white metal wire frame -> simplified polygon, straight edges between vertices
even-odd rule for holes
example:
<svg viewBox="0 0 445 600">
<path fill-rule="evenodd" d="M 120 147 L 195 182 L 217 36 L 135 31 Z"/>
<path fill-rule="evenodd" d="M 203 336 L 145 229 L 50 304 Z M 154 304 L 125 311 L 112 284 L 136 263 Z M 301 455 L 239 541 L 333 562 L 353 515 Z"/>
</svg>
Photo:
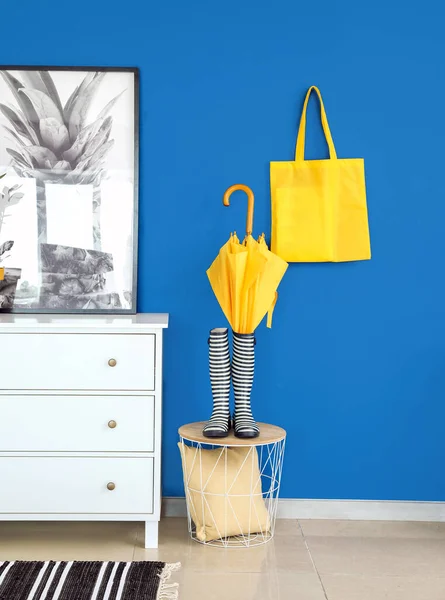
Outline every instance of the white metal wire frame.
<svg viewBox="0 0 445 600">
<path fill-rule="evenodd" d="M 203 544 L 220 547 L 250 547 L 264 544 L 271 540 L 274 534 L 285 446 L 285 438 L 276 442 L 242 446 L 247 452 L 242 464 L 231 481 L 227 477 L 228 453 L 231 447 L 218 444 L 206 444 L 180 437 L 182 456 L 184 456 L 184 446 L 194 450 L 191 465 L 183 469 L 188 519 L 188 529 L 192 539 Z M 193 520 L 193 514 L 202 516 L 202 523 L 211 518 L 211 526 L 218 533 L 216 539 L 200 540 L 196 534 L 196 526 Z M 218 463 L 224 464 L 224 482 L 221 493 L 214 493 L 206 489 Z M 234 484 L 243 469 L 245 478 L 245 467 L 249 467 L 249 460 L 251 464 L 250 474 L 250 492 L 246 494 L 233 494 Z M 213 468 L 206 480 L 202 467 L 202 451 L 219 449 L 220 451 Z M 238 519 L 235 505 L 239 498 L 250 498 L 248 524 L 247 528 L 244 514 L 243 525 Z M 257 510 L 258 502 L 264 502 L 268 515 L 268 529 L 256 525 L 260 522 Z M 218 515 L 219 524 L 211 511 L 216 498 L 225 498 L 223 519 Z M 239 536 L 226 536 L 229 515 L 234 518 L 240 532 Z M 195 487 L 191 486 L 191 475 L 194 469 L 199 469 L 199 485 L 196 487 L 196 472 L 194 477 Z"/>
</svg>

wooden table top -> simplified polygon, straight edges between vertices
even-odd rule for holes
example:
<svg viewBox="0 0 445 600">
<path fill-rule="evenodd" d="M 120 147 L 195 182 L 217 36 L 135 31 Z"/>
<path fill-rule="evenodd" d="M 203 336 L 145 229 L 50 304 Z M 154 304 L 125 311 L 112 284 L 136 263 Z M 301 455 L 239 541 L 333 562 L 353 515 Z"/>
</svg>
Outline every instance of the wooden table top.
<svg viewBox="0 0 445 600">
<path fill-rule="evenodd" d="M 181 426 L 178 431 L 181 438 L 196 442 L 224 446 L 254 446 L 275 443 L 285 439 L 286 435 L 286 431 L 282 428 L 274 425 L 263 423 L 257 423 L 260 429 L 260 435 L 255 438 L 244 439 L 235 437 L 233 428 L 227 437 L 221 438 L 208 438 L 203 435 L 202 430 L 207 422 L 196 422 Z"/>
</svg>

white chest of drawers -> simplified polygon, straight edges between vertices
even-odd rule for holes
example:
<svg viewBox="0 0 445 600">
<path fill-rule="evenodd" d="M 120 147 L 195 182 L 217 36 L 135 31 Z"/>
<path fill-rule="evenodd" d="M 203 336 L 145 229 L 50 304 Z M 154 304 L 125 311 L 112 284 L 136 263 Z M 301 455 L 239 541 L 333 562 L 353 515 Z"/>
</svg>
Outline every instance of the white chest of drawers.
<svg viewBox="0 0 445 600">
<path fill-rule="evenodd" d="M 162 331 L 168 326 L 168 314 L 140 314 L 132 316 L 62 315 L 0 315 L 0 520 L 95 520 L 144 521 L 146 529 L 145 547 L 156 547 L 161 502 Z"/>
</svg>

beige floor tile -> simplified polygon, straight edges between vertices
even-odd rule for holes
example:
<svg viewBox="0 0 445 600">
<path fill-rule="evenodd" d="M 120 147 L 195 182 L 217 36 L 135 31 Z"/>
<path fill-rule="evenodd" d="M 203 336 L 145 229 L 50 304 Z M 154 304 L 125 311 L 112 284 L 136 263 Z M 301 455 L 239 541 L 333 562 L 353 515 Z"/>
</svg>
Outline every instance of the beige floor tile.
<svg viewBox="0 0 445 600">
<path fill-rule="evenodd" d="M 316 574 L 288 574 L 271 572 L 267 574 L 249 573 L 231 573 L 230 575 L 196 572 L 192 570 L 183 569 L 176 580 L 180 582 L 180 600 L 194 600 L 198 599 L 215 600 L 326 600 L 320 583 Z"/>
<path fill-rule="evenodd" d="M 132 559 L 136 538 L 137 528 L 136 523 L 114 522 L 35 522 L 0 522 L 0 560 L 123 560 L 127 561 Z"/>
<path fill-rule="evenodd" d="M 445 600 L 445 579 L 438 578 L 386 577 L 353 576 L 348 575 L 323 575 L 322 580 L 328 596 L 329 600 Z"/>
<path fill-rule="evenodd" d="M 299 523 L 304 535 L 309 536 L 317 536 L 328 537 L 332 536 L 365 537 L 414 538 L 430 538 L 445 539 L 445 523 L 423 522 L 370 521 L 326 520 L 300 520 Z"/>
<path fill-rule="evenodd" d="M 306 547 L 306 542 L 323 582 L 329 600 L 445 600 L 445 524 L 425 523 L 327 521 L 302 521 L 301 526 L 294 520 L 278 521 L 275 538 L 269 543 L 255 548 L 223 549 L 201 545 L 189 539 L 186 518 L 168 518 L 162 520 L 160 526 L 160 547 L 156 550 L 144 550 L 143 545 L 143 527 L 142 523 L 0 522 L 0 560 L 18 559 L 129 560 L 159 560 L 182 563 L 181 571 L 173 574 L 171 582 L 180 582 L 181 600 L 203 599 L 212 600 L 327 600 Z"/>
<path fill-rule="evenodd" d="M 286 536 L 281 533 L 268 543 L 257 547 L 235 549 L 231 548 L 223 549 L 200 544 L 190 539 L 187 530 L 187 520 L 182 518 L 168 518 L 162 520 L 160 526 L 159 549 L 143 549 L 143 529 L 140 525 L 134 555 L 134 560 L 159 560 L 167 562 L 181 562 L 184 568 L 202 572 L 225 573 L 263 573 L 271 569 L 278 572 L 305 573 L 313 573 L 313 565 L 302 537 L 299 533 L 294 521 L 291 535 Z"/>
<path fill-rule="evenodd" d="M 293 535 L 302 536 L 302 530 L 297 520 L 285 519 L 277 519 L 275 525 L 275 531 L 274 535 L 277 536 L 283 535 L 288 536 Z"/>
<path fill-rule="evenodd" d="M 364 574 L 374 576 L 401 576 L 440 577 L 445 574 L 445 540 L 435 539 L 413 539 L 338 537 L 306 536 L 306 540 L 317 570 L 321 573 Z"/>
</svg>

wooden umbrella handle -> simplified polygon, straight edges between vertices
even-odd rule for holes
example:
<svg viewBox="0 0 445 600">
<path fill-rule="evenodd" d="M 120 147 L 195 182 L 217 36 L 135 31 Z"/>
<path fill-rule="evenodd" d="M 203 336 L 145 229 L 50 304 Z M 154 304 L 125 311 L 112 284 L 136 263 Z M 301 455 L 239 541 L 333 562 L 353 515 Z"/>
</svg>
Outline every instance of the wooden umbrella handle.
<svg viewBox="0 0 445 600">
<path fill-rule="evenodd" d="M 246 234 L 251 236 L 253 229 L 253 222 L 254 200 L 254 195 L 251 189 L 247 186 L 243 184 L 235 184 L 228 188 L 225 192 L 223 198 L 223 202 L 224 206 L 230 206 L 229 199 L 232 193 L 239 190 L 243 191 L 247 194 L 248 200 L 248 204 L 246 226 Z"/>
</svg>

